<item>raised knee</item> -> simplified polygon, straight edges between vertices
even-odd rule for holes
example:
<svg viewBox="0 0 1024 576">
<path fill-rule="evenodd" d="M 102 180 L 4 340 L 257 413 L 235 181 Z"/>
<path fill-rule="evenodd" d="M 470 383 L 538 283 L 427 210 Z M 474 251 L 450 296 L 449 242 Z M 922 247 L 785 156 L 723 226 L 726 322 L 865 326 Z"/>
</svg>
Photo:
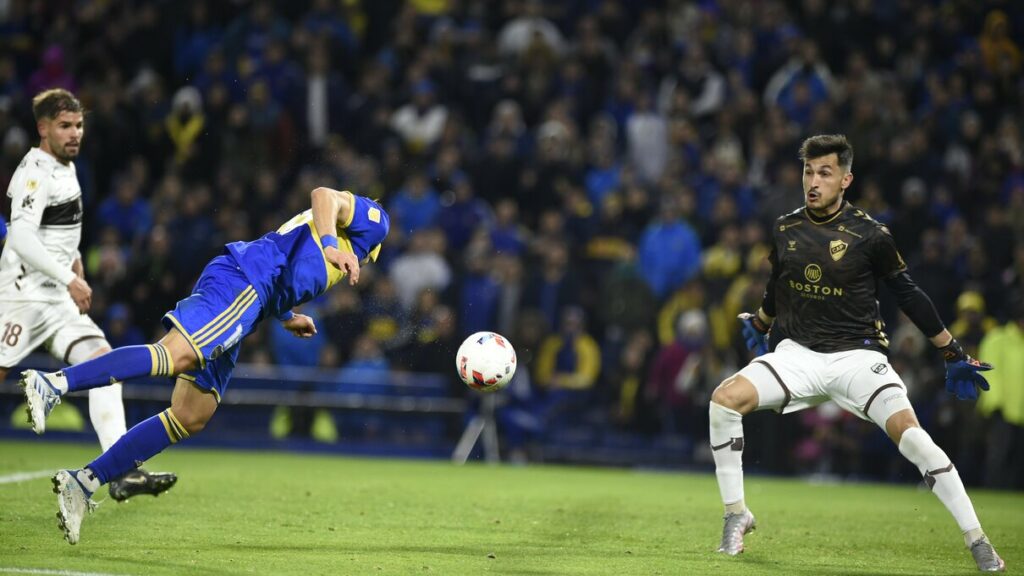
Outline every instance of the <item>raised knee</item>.
<svg viewBox="0 0 1024 576">
<path fill-rule="evenodd" d="M 753 410 L 756 406 L 756 395 L 752 394 L 752 387 L 745 379 L 740 380 L 735 375 L 722 382 L 713 392 L 711 397 L 711 401 L 722 406 L 739 412 L 745 414 Z"/>
<path fill-rule="evenodd" d="M 202 431 L 212 415 L 202 411 L 179 407 L 171 409 L 176 419 L 186 430 L 191 436 Z"/>
</svg>

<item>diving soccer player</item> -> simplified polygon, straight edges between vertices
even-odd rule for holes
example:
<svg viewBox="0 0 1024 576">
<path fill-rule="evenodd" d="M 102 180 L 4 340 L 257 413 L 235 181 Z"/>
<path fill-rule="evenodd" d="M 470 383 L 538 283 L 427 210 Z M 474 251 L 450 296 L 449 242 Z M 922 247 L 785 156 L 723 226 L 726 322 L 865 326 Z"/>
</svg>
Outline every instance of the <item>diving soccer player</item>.
<svg viewBox="0 0 1024 576">
<path fill-rule="evenodd" d="M 63 89 L 50 89 L 33 97 L 33 109 L 41 142 L 25 155 L 12 177 L 7 193 L 11 200 L 11 222 L 6 244 L 0 262 L 0 382 L 5 379 L 9 371 L 38 347 L 45 347 L 52 356 L 69 364 L 77 364 L 111 351 L 103 332 L 88 315 L 92 291 L 85 278 L 79 248 L 82 232 L 82 192 L 77 178 L 74 160 L 79 155 L 85 131 L 82 106 L 73 94 Z M 90 419 L 103 450 L 109 449 L 126 431 L 121 383 L 108 380 L 88 393 Z M 157 495 L 175 485 L 177 478 L 173 473 L 153 473 L 133 466 L 109 481 L 111 498 L 121 502 L 137 494 Z"/>
<path fill-rule="evenodd" d="M 292 308 L 318 296 L 347 275 L 351 286 L 359 281 L 360 262 L 375 261 L 389 228 L 389 216 L 376 201 L 350 193 L 321 187 L 311 191 L 312 208 L 296 216 L 277 230 L 251 242 L 236 242 L 226 245 L 225 252 L 208 263 L 189 297 L 182 300 L 162 320 L 168 332 L 157 344 L 119 348 L 94 360 L 55 373 L 25 372 L 21 381 L 30 409 L 30 422 L 37 433 L 44 432 L 46 416 L 66 392 L 106 385 L 111 379 L 122 380 L 143 376 L 176 376 L 170 408 L 136 425 L 106 452 L 81 469 L 61 470 L 53 477 L 54 489 L 58 495 L 59 519 L 66 538 L 72 545 L 78 541 L 82 519 L 94 506 L 90 497 L 100 486 L 179 441 L 201 431 L 213 415 L 229 381 L 239 352 L 240 343 L 264 318 L 273 317 L 297 337 L 310 337 L 317 332 L 311 317 L 292 312 Z"/>
<path fill-rule="evenodd" d="M 755 527 L 755 518 L 744 502 L 742 459 L 744 443 L 742 417 L 757 409 L 788 413 L 810 408 L 830 399 L 847 411 L 884 429 L 902 454 L 920 470 L 925 482 L 954 518 L 980 571 L 1002 571 L 1005 565 L 987 538 L 958 473 L 949 458 L 920 425 L 900 377 L 887 359 L 888 342 L 878 309 L 877 284 L 881 280 L 895 296 L 902 310 L 945 356 L 947 390 L 962 399 L 975 399 L 990 386 L 979 372 L 992 368 L 970 357 L 946 329 L 927 295 L 913 282 L 887 228 L 843 198 L 852 181 L 853 148 L 843 135 L 818 135 L 803 141 L 799 155 L 803 163 L 804 206 L 777 219 L 773 228 L 772 273 L 759 311 L 740 315 L 748 347 L 762 354 L 714 390 L 710 404 L 710 440 L 725 516 L 719 552 L 734 556 L 744 550 L 744 535 Z M 774 350 L 769 353 L 765 335 L 770 331 Z"/>
</svg>

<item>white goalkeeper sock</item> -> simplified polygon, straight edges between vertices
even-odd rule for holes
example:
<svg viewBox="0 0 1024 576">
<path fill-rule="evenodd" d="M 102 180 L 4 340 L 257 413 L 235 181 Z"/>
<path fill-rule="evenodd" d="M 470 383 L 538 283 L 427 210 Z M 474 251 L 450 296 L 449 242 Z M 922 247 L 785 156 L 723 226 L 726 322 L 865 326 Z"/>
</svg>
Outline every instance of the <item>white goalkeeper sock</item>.
<svg viewBox="0 0 1024 576">
<path fill-rule="evenodd" d="M 122 383 L 116 383 L 109 385 L 89 390 L 89 410 L 91 422 L 104 452 L 126 433 L 126 425 L 124 409 L 122 398 Z"/>
<path fill-rule="evenodd" d="M 978 518 L 960 477 L 947 455 L 935 443 L 928 433 L 918 427 L 911 427 L 903 433 L 899 446 L 900 452 L 917 467 L 923 476 L 925 482 L 953 516 L 963 534 L 968 546 L 983 535 Z"/>
<path fill-rule="evenodd" d="M 710 442 L 716 467 L 716 474 L 721 496 L 727 512 L 741 512 L 745 510 L 743 483 L 742 454 L 744 443 L 742 420 L 742 414 L 711 401 L 709 409 L 710 429 Z"/>
</svg>

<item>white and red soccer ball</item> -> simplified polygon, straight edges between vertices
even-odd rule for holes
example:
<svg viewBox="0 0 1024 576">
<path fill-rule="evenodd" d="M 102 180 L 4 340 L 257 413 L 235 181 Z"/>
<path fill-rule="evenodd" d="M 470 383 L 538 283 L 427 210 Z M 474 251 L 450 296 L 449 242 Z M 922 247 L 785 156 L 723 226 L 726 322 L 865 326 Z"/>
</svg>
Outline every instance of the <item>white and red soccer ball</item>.
<svg viewBox="0 0 1024 576">
<path fill-rule="evenodd" d="M 498 333 L 484 331 L 473 334 L 466 339 L 459 348 L 456 358 L 456 365 L 459 376 L 466 385 L 475 390 L 490 392 L 504 388 L 511 380 L 515 372 L 517 363 L 515 351 L 509 341 Z"/>
</svg>

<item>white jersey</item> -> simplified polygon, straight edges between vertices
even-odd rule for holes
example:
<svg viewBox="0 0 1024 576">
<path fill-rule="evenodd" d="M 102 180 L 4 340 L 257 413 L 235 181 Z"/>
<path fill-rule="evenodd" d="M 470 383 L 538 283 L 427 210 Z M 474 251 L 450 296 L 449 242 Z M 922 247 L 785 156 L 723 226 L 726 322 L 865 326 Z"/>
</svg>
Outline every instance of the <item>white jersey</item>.
<svg viewBox="0 0 1024 576">
<path fill-rule="evenodd" d="M 65 165 L 46 152 L 34 147 L 23 158 L 12 178 L 7 193 L 11 200 L 11 231 L 0 259 L 0 301 L 60 302 L 71 299 L 66 284 L 31 267 L 11 246 L 12 238 L 17 232 L 16 227 L 26 224 L 33 228 L 38 227 L 38 235 L 42 246 L 61 269 L 70 271 L 75 260 L 79 256 L 78 249 L 81 237 L 83 211 L 80 187 L 73 161 Z"/>
</svg>

